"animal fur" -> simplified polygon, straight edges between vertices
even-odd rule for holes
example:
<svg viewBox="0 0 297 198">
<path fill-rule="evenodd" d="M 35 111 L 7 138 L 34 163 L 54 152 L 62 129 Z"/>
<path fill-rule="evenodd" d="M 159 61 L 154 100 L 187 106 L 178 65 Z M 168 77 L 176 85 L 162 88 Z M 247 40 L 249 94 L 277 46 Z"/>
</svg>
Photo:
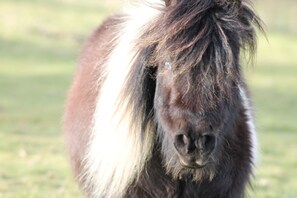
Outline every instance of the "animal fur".
<svg viewBox="0 0 297 198">
<path fill-rule="evenodd" d="M 249 182 L 256 157 L 256 137 L 251 104 L 239 62 L 240 50 L 248 49 L 253 53 L 255 49 L 255 38 L 254 25 L 261 28 L 259 18 L 254 14 L 248 1 L 214 0 L 173 0 L 164 2 L 160 0 L 153 3 L 145 3 L 123 14 L 108 18 L 95 32 L 87 42 L 82 53 L 79 66 L 69 96 L 65 114 L 64 125 L 72 166 L 78 183 L 87 196 L 92 198 L 149 197 L 170 197 L 237 198 L 244 197 L 246 187 Z M 172 135 L 179 121 L 174 117 L 184 115 L 185 112 L 201 116 L 196 121 L 201 121 L 200 127 L 210 126 L 221 133 L 217 133 L 218 143 L 211 156 L 212 164 L 202 169 L 189 169 L 182 166 L 173 144 Z"/>
</svg>

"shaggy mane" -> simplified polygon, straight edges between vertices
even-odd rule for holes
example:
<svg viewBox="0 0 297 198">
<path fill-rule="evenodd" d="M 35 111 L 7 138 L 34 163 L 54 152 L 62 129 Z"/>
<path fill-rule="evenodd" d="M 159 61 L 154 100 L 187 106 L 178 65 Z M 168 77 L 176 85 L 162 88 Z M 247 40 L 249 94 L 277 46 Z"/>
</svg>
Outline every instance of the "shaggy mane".
<svg viewBox="0 0 297 198">
<path fill-rule="evenodd" d="M 195 67 L 199 69 L 203 76 L 217 76 L 217 85 L 226 79 L 232 79 L 236 82 L 240 74 L 239 67 L 239 57 L 237 56 L 239 49 L 249 50 L 250 54 L 254 54 L 256 47 L 256 39 L 254 27 L 255 26 L 262 30 L 260 20 L 251 8 L 252 6 L 250 0 L 228 0 L 185 0 L 183 1 L 178 1 L 169 6 L 164 8 L 162 14 L 154 21 L 148 24 L 148 29 L 139 44 L 141 47 L 156 46 L 153 59 L 154 65 L 163 66 L 159 64 L 170 61 L 172 68 L 176 77 L 189 72 Z"/>
</svg>

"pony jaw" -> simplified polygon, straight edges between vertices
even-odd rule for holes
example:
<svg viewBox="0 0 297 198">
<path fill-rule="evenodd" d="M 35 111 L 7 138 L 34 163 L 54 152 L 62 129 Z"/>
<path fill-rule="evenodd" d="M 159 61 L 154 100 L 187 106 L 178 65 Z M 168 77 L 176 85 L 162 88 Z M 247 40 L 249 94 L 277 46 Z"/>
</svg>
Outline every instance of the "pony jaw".
<svg viewBox="0 0 297 198">
<path fill-rule="evenodd" d="M 216 174 L 216 170 L 215 165 L 214 163 L 208 163 L 201 166 L 200 165 L 194 166 L 189 166 L 184 164 L 184 162 L 178 158 L 175 162 L 176 163 L 169 163 L 165 166 L 167 173 L 168 174 L 172 175 L 173 178 L 179 180 L 183 179 L 187 179 L 198 182 L 204 179 L 208 179 L 210 181 L 214 178 Z"/>
</svg>

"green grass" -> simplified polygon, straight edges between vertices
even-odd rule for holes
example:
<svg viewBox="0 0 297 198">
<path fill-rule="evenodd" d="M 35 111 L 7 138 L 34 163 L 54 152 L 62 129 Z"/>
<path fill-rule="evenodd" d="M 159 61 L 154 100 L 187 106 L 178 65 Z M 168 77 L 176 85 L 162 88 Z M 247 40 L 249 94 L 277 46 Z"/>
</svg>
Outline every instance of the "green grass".
<svg viewBox="0 0 297 198">
<path fill-rule="evenodd" d="M 32 0 L 25 1 L 11 0 L 1 0 L 0 7 L 0 119 L 0 197 L 15 198 L 38 197 L 42 198 L 47 197 L 51 198 L 62 197 L 79 197 L 79 193 L 71 175 L 64 146 L 63 135 L 61 128 L 61 118 L 66 95 L 75 67 L 77 57 L 83 40 L 110 11 L 109 7 L 97 1 L 90 0 L 82 2 L 78 1 Z"/>
<path fill-rule="evenodd" d="M 286 34 L 277 31 L 275 32 L 268 32 L 269 45 L 264 38 L 260 38 L 256 67 L 248 71 L 248 81 L 251 86 L 254 98 L 258 132 L 261 147 L 260 162 L 254 187 L 254 192 L 250 197 L 277 198 L 281 197 L 290 198 L 296 197 L 297 193 L 297 168 L 297 124 L 296 120 L 297 114 L 297 60 L 296 56 L 297 48 L 297 37 L 290 33 Z"/>
<path fill-rule="evenodd" d="M 116 6 L 116 0 L 105 2 L 98 0 L 1 0 L 0 5 L 0 129 L 0 198 L 33 198 L 80 197 L 78 189 L 73 181 L 63 141 L 63 134 L 61 128 L 61 119 L 66 96 L 75 68 L 77 58 L 84 39 Z M 255 5 L 258 11 L 266 23 L 269 43 L 261 35 L 259 39 L 259 48 L 255 63 L 255 67 L 246 69 L 248 83 L 251 87 L 256 112 L 258 133 L 261 147 L 260 162 L 253 185 L 255 190 L 249 194 L 251 198 L 290 198 L 297 197 L 297 103 L 297 28 L 296 23 L 297 3 L 293 0 L 264 0 Z"/>
</svg>

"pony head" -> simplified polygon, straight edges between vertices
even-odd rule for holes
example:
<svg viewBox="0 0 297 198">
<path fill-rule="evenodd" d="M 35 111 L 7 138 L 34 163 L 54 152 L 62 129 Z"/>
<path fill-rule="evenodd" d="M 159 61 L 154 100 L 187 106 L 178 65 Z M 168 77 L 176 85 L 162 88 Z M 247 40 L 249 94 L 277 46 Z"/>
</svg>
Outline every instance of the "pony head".
<svg viewBox="0 0 297 198">
<path fill-rule="evenodd" d="M 226 148 L 233 137 L 236 123 L 240 110 L 240 87 L 244 86 L 239 63 L 240 49 L 249 49 L 253 52 L 255 48 L 255 33 L 252 25 L 260 26 L 260 22 L 246 1 L 242 2 L 238 0 L 231 1 L 225 0 L 201 0 L 173 1 L 169 0 L 165 2 L 167 6 L 159 19 L 149 24 L 149 29 L 143 37 L 141 45 L 153 46 L 151 51 L 152 63 L 156 70 L 156 86 L 154 100 L 154 112 L 159 142 L 161 143 L 161 149 L 164 159 L 163 163 L 168 173 L 172 174 L 174 178 L 189 178 L 197 181 L 203 178 L 212 179 L 215 175 L 222 158 L 229 157 Z"/>
</svg>

